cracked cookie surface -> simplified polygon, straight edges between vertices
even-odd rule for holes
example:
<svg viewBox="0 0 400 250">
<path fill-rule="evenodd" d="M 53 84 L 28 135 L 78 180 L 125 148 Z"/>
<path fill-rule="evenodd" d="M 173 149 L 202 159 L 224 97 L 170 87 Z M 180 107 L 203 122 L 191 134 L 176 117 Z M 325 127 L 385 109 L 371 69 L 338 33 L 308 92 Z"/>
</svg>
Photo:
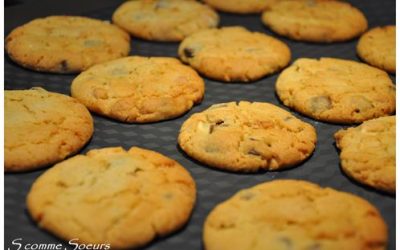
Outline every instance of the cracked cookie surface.
<svg viewBox="0 0 400 250">
<path fill-rule="evenodd" d="M 392 25 L 388 25 L 390 26 L 377 27 L 370 30 L 362 35 L 357 45 L 357 52 L 361 59 L 371 65 L 392 73 L 395 73 L 396 69 L 396 26 Z"/>
<path fill-rule="evenodd" d="M 190 156 L 197 160 L 213 167 L 230 171 L 253 172 L 260 170 L 274 170 L 293 166 L 303 161 L 310 156 L 314 149 L 317 137 L 315 130 L 311 125 L 301 121 L 287 111 L 268 103 L 252 103 L 243 101 L 238 103 L 233 102 L 213 105 L 204 111 L 193 115 L 185 121 L 180 130 L 178 141 L 181 148 Z"/>
<path fill-rule="evenodd" d="M 87 143 L 93 134 L 93 121 L 91 115 L 85 107 L 75 99 L 65 95 L 49 92 L 41 88 L 35 88 L 28 90 L 5 90 L 4 99 L 4 134 L 5 138 L 4 143 L 4 167 L 6 172 L 28 171 L 49 165 L 62 160 L 68 156 L 75 153 Z"/>
<path fill-rule="evenodd" d="M 56 165 L 47 171 L 36 180 L 27 196 L 27 205 L 29 213 L 39 226 L 53 233 L 64 240 L 78 238 L 80 243 L 91 244 L 109 243 L 113 249 L 132 248 L 143 246 L 157 237 L 165 236 L 175 231 L 183 226 L 189 218 L 195 201 L 196 193 L 194 181 L 188 172 L 178 163 L 156 152 L 134 147 L 127 151 L 119 147 L 91 150 L 85 155 L 78 155 Z"/>
<path fill-rule="evenodd" d="M 97 65 L 82 73 L 78 77 L 74 79 L 71 88 L 72 96 L 78 99 L 92 111 L 114 119 L 126 122 L 135 122 L 139 123 L 152 122 L 173 118 L 183 114 L 190 109 L 196 104 L 201 102 L 204 94 L 204 81 L 194 70 L 174 58 L 158 57 L 144 57 L 134 56 L 120 59 Z"/>
<path fill-rule="evenodd" d="M 197 32 L 183 40 L 179 47 L 179 56 L 181 60 L 190 65 L 202 74 L 213 79 L 229 82 L 234 81 L 244 82 L 253 81 L 282 69 L 290 62 L 291 54 L 289 47 L 284 43 L 270 36 L 257 32 L 252 32 L 242 27 L 236 26 L 217 29 L 211 29 Z"/>
<path fill-rule="evenodd" d="M 297 60 L 289 67 L 282 72 L 278 78 L 276 84 L 276 92 L 282 102 L 287 106 L 305 115 L 313 118 L 317 120 L 336 123 L 358 123 L 370 119 L 391 114 L 395 111 L 395 87 L 387 73 L 381 70 L 362 63 L 348 60 L 329 58 L 314 59 L 302 58 Z"/>
<path fill-rule="evenodd" d="M 347 3 L 342 1 L 296 0 L 287 0 L 285 1 L 277 1 L 264 11 L 262 17 L 263 23 L 276 33 L 290 38 L 295 40 L 315 42 L 333 42 L 349 40 L 362 34 L 367 29 L 368 25 L 367 20 L 361 11 Z"/>
<path fill-rule="evenodd" d="M 386 225 L 378 210 L 367 201 L 354 195 L 329 188 L 323 188 L 310 182 L 293 180 L 275 180 L 277 181 L 266 182 L 250 188 L 239 191 L 234 196 L 215 207 L 208 216 L 204 225 L 203 237 L 206 250 L 241 250 L 245 249 L 260 250 L 287 250 L 291 249 L 312 250 L 335 250 L 342 249 L 365 250 L 381 250 L 386 249 L 388 238 Z"/>
<path fill-rule="evenodd" d="M 396 183 L 396 120 L 395 116 L 389 116 L 370 120 L 363 123 L 357 127 L 339 130 L 335 135 L 336 144 L 340 151 L 341 167 L 347 175 L 359 182 L 378 189 L 391 193 L 395 193 Z"/>
<path fill-rule="evenodd" d="M 116 26 L 103 21 L 85 17 L 73 16 L 51 16 L 49 17 L 36 19 L 13 30 L 7 37 L 5 43 L 6 50 L 10 58 L 17 63 L 24 67 L 39 71 L 59 73 L 71 73 L 80 72 L 95 64 L 122 57 L 128 55 L 130 50 L 130 39 L 129 34 Z"/>
<path fill-rule="evenodd" d="M 219 22 L 219 16 L 213 9 L 199 2 L 192 0 L 140 0 L 138 1 L 128 1 L 120 6 L 114 13 L 112 18 L 114 23 L 128 31 L 134 36 L 148 40 L 163 41 L 180 41 L 189 35 L 197 31 L 204 29 L 213 28 L 217 26 Z"/>
</svg>

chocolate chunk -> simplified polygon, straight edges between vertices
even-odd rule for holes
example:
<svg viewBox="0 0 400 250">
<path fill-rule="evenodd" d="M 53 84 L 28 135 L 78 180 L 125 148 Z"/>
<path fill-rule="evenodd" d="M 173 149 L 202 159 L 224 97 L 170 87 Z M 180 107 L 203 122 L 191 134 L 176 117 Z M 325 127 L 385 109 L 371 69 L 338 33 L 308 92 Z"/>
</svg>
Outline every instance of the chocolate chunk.
<svg viewBox="0 0 400 250">
<path fill-rule="evenodd" d="M 214 123 L 216 124 L 211 125 L 210 128 L 209 132 L 210 134 L 213 133 L 213 132 L 215 128 L 215 127 L 220 126 L 225 123 L 224 122 L 223 120 L 218 120 Z"/>
<path fill-rule="evenodd" d="M 310 108 L 312 113 L 320 113 L 324 111 L 328 110 L 332 108 L 332 102 L 329 96 L 317 96 L 310 99 Z"/>
<path fill-rule="evenodd" d="M 60 65 L 61 71 L 66 72 L 70 71 L 69 70 L 69 68 L 67 60 L 62 60 L 60 63 Z"/>
<path fill-rule="evenodd" d="M 185 57 L 189 58 L 193 58 L 194 56 L 194 50 L 191 48 L 184 48 L 184 53 Z"/>
<path fill-rule="evenodd" d="M 214 130 L 214 125 L 210 125 L 209 134 L 212 134 Z"/>
<path fill-rule="evenodd" d="M 252 150 L 248 151 L 248 154 L 257 156 L 261 156 L 261 154 L 254 149 L 250 149 Z"/>
<path fill-rule="evenodd" d="M 220 125 L 224 123 L 224 121 L 223 120 L 219 120 L 214 124 L 219 125 Z"/>
<path fill-rule="evenodd" d="M 138 172 L 142 172 L 144 170 L 140 168 L 136 168 L 136 169 L 127 173 L 129 175 L 136 176 Z"/>
</svg>

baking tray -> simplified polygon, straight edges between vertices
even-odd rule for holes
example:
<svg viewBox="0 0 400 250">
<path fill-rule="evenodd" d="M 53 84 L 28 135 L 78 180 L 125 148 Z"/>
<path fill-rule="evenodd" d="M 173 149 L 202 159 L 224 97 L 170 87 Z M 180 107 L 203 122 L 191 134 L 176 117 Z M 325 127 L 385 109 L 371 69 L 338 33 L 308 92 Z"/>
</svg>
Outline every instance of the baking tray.
<svg viewBox="0 0 400 250">
<path fill-rule="evenodd" d="M 340 169 L 338 152 L 334 144 L 333 134 L 343 126 L 314 121 L 295 113 L 297 117 L 312 124 L 317 129 L 318 141 L 314 154 L 304 163 L 294 168 L 281 171 L 240 174 L 225 172 L 209 168 L 187 157 L 178 147 L 176 139 L 182 122 L 195 112 L 201 111 L 215 103 L 244 100 L 252 101 L 269 102 L 285 108 L 278 100 L 274 92 L 274 86 L 278 73 L 252 83 L 244 84 L 228 84 L 206 79 L 206 92 L 203 102 L 181 117 L 172 120 L 149 124 L 124 124 L 93 114 L 95 130 L 92 140 L 80 153 L 84 153 L 91 149 L 112 146 L 122 146 L 126 148 L 137 146 L 157 151 L 179 162 L 190 171 L 197 184 L 197 201 L 191 219 L 183 229 L 173 235 L 157 240 L 144 248 L 150 250 L 203 249 L 202 240 L 202 226 L 207 215 L 214 206 L 230 197 L 239 190 L 267 181 L 286 178 L 307 180 L 325 186 L 352 193 L 362 197 L 369 201 L 379 209 L 389 228 L 389 249 L 395 249 L 395 197 L 381 193 L 360 185 L 347 178 Z M 43 243 L 62 243 L 68 248 L 68 244 L 38 228 L 31 220 L 26 211 L 25 198 L 34 180 L 46 170 L 45 169 L 27 173 L 13 174 L 6 174 L 4 180 L 5 248 L 16 249 L 11 243 L 14 239 L 21 238 L 22 244 Z M 37 17 L 59 14 L 82 15 L 110 21 L 113 10 L 124 1 L 100 0 L 70 1 L 66 0 L 36 0 L 22 5 L 5 8 L 5 36 L 17 26 Z M 26 89 L 39 85 L 50 91 L 69 94 L 71 81 L 77 75 L 64 75 L 40 73 L 24 69 L 11 62 L 5 53 L 5 89 Z M 316 58 L 324 56 L 358 60 L 355 50 L 357 40 L 342 43 L 326 44 L 315 44 L 295 42 L 279 37 L 290 46 L 292 53 L 292 61 L 301 57 L 309 57 Z M 395 0 L 367 1 L 360 0 L 350 2 L 364 12 L 368 19 L 370 27 L 381 25 L 395 24 Z M 153 56 L 177 56 L 178 43 L 155 43 L 132 38 L 132 55 Z M 273 34 L 261 24 L 259 15 L 237 15 L 220 13 L 221 26 L 242 25 L 251 30 Z M 395 75 L 390 76 L 395 82 Z"/>
</svg>

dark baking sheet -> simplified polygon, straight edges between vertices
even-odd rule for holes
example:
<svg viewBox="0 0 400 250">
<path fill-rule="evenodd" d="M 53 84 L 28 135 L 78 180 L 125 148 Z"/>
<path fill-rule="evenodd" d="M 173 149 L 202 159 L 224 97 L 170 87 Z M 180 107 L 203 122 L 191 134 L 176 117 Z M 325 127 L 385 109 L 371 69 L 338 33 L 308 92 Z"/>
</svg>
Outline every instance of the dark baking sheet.
<svg viewBox="0 0 400 250">
<path fill-rule="evenodd" d="M 313 121 L 298 114 L 295 115 L 316 126 L 318 134 L 318 143 L 315 152 L 309 160 L 295 168 L 276 172 L 262 172 L 254 174 L 239 174 L 224 172 L 209 168 L 189 158 L 178 148 L 176 140 L 181 123 L 192 114 L 205 109 L 215 103 L 243 100 L 269 102 L 281 106 L 274 92 L 274 84 L 278 75 L 276 74 L 250 84 L 226 84 L 206 79 L 206 94 L 203 102 L 178 119 L 143 125 L 121 123 L 94 115 L 95 133 L 89 144 L 83 149 L 82 153 L 94 148 L 113 146 L 122 146 L 126 148 L 138 146 L 158 151 L 176 160 L 188 169 L 197 183 L 197 202 L 192 216 L 186 227 L 171 236 L 157 240 L 145 248 L 149 250 L 164 249 L 202 249 L 202 227 L 205 217 L 214 206 L 228 198 L 240 189 L 250 187 L 259 183 L 276 179 L 290 178 L 306 180 L 358 195 L 366 199 L 376 206 L 384 217 L 389 229 L 389 249 L 395 249 L 395 197 L 361 186 L 347 178 L 340 170 L 338 153 L 334 145 L 333 134 L 343 126 Z M 44 170 L 18 174 L 5 174 L 4 198 L 5 248 L 18 249 L 10 242 L 20 237 L 23 244 L 34 243 L 58 243 L 62 241 L 40 229 L 31 221 L 26 211 L 25 199 L 32 183 Z M 36 0 L 22 5 L 5 8 L 5 36 L 17 26 L 37 17 L 58 14 L 66 14 L 83 15 L 106 20 L 110 20 L 113 10 L 123 1 L 103 0 L 70 1 L 66 0 Z M 69 94 L 71 81 L 76 75 L 63 75 L 40 73 L 24 69 L 12 63 L 5 53 L 5 89 L 24 89 L 40 85 L 50 91 Z M 292 60 L 301 57 L 320 57 L 325 56 L 358 60 L 355 52 L 356 40 L 348 42 L 322 45 L 296 42 L 281 38 L 292 49 Z M 370 27 L 381 25 L 395 24 L 395 0 L 367 1 L 350 1 L 367 15 Z M 176 56 L 178 43 L 156 43 L 133 39 L 131 54 L 147 56 Z M 253 30 L 273 34 L 263 26 L 258 15 L 243 16 L 220 13 L 222 26 L 241 25 Z"/>
</svg>

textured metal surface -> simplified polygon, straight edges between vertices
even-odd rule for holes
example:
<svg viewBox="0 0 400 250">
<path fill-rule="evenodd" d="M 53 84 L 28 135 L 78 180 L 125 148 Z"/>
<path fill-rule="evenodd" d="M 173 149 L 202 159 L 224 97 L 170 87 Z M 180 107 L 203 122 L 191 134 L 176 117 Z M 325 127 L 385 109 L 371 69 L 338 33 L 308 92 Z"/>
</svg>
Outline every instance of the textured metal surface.
<svg viewBox="0 0 400 250">
<path fill-rule="evenodd" d="M 137 146 L 154 150 L 164 154 L 176 160 L 188 169 L 196 181 L 198 190 L 198 199 L 192 216 L 186 227 L 173 235 L 156 241 L 145 248 L 150 250 L 202 249 L 202 227 L 205 217 L 215 205 L 231 196 L 240 189 L 250 187 L 259 183 L 276 179 L 289 178 L 306 180 L 358 195 L 366 199 L 376 206 L 383 216 L 389 228 L 389 249 L 395 249 L 395 197 L 380 193 L 368 188 L 361 186 L 347 178 L 340 170 L 338 153 L 334 145 L 333 134 L 343 126 L 317 122 L 295 114 L 302 119 L 314 125 L 318 133 L 318 142 L 316 150 L 310 159 L 295 168 L 282 171 L 247 174 L 239 174 L 224 172 L 209 168 L 189 158 L 178 148 L 176 140 L 181 123 L 192 114 L 205 109 L 215 103 L 243 100 L 269 102 L 281 106 L 274 92 L 274 84 L 278 75 L 276 74 L 250 84 L 226 84 L 206 79 L 206 92 L 204 101 L 182 117 L 172 120 L 144 125 L 124 124 L 94 115 L 95 125 L 95 132 L 91 141 L 81 152 L 85 152 L 91 149 L 110 146 L 122 146 L 126 148 Z M 45 169 L 28 173 L 5 175 L 5 248 L 16 249 L 11 243 L 12 239 L 21 238 L 23 243 L 58 243 L 62 241 L 40 229 L 31 221 L 26 211 L 25 202 L 26 195 L 32 183 Z M 5 89 L 25 89 L 38 85 L 52 91 L 69 94 L 71 81 L 76 75 L 62 75 L 39 73 L 23 69 L 11 62 L 5 54 Z M 355 53 L 356 40 L 348 42 L 324 45 L 300 43 L 281 38 L 291 47 L 293 60 L 300 57 L 317 57 L 326 56 L 358 60 Z M 367 15 L 370 27 L 395 23 L 395 1 L 360 1 L 350 1 Z M 64 9 L 46 13 L 45 9 L 53 9 L 47 5 L 41 6 L 37 16 L 58 13 L 79 14 L 102 19 L 109 20 L 113 11 L 118 5 L 119 1 L 93 1 L 97 4 L 90 7 L 90 11 L 79 8 L 79 2 L 70 0 Z M 147 56 L 176 56 L 178 43 L 154 43 L 133 39 L 131 54 Z M 221 14 L 221 26 L 241 25 L 250 29 L 272 34 L 268 29 L 262 26 L 259 15 L 244 16 Z M 5 29 L 6 35 L 15 25 L 23 24 L 25 14 L 35 18 L 35 10 L 23 5 L 12 10 L 13 16 L 7 15 L 7 7 L 5 11 L 6 15 Z M 71 9 L 72 1 L 76 3 L 76 8 Z M 56 4 L 69 1 L 51 1 Z"/>
</svg>

